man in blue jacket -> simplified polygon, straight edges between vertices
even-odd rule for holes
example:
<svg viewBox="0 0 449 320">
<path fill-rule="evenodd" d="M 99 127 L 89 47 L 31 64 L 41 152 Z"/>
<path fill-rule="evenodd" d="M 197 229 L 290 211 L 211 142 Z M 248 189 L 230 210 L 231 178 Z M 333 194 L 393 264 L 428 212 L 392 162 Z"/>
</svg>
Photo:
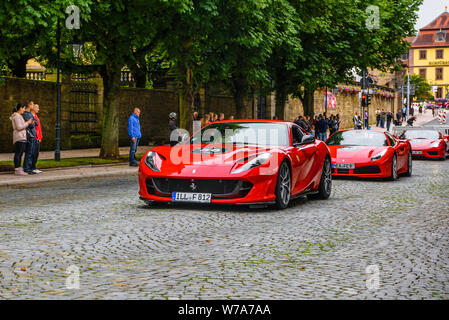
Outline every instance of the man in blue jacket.
<svg viewBox="0 0 449 320">
<path fill-rule="evenodd" d="M 138 163 L 136 157 L 135 157 L 140 138 L 142 137 L 140 129 L 139 117 L 141 112 L 139 108 L 135 108 L 128 120 L 128 134 L 131 141 L 130 142 L 130 143 L 129 166 L 138 166 Z"/>
</svg>

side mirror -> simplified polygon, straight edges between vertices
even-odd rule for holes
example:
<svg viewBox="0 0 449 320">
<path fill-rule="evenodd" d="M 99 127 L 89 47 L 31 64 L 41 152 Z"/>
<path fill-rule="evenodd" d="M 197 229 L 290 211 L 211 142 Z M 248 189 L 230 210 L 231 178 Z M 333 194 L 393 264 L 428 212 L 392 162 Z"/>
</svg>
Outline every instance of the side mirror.
<svg viewBox="0 0 449 320">
<path fill-rule="evenodd" d="M 305 135 L 302 137 L 301 144 L 310 144 L 315 142 L 315 137 L 311 135 Z"/>
</svg>

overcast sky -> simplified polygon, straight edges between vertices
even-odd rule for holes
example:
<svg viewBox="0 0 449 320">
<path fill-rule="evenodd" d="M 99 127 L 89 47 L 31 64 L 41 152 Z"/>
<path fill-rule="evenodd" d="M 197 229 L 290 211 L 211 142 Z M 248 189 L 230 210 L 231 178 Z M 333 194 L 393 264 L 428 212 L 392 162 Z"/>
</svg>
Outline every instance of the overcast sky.
<svg viewBox="0 0 449 320">
<path fill-rule="evenodd" d="M 449 8 L 449 0 L 424 0 L 424 1 L 420 8 L 418 15 L 419 16 L 416 24 L 414 29 L 418 30 L 423 27 L 430 23 L 445 10 L 446 4 Z"/>
</svg>

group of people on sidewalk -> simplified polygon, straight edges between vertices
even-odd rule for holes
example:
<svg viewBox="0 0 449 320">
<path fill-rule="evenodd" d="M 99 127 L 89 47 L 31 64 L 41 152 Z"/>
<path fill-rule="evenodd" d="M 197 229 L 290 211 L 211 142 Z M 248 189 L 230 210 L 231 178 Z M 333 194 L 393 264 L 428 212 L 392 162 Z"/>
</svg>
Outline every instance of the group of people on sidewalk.
<svg viewBox="0 0 449 320">
<path fill-rule="evenodd" d="M 139 166 L 136 157 L 137 150 L 140 140 L 142 136 L 141 132 L 140 121 L 139 121 L 141 112 L 140 108 L 135 107 L 131 115 L 128 119 L 128 134 L 130 141 L 129 166 Z M 192 117 L 194 122 L 197 121 L 201 123 L 201 127 L 203 127 L 217 121 L 225 120 L 225 116 L 224 113 L 214 113 L 212 112 L 201 115 L 197 112 L 193 112 Z M 179 142 L 170 140 L 171 134 L 174 130 L 178 129 L 177 121 L 177 115 L 174 111 L 169 114 L 168 132 L 168 136 L 170 141 L 170 145 L 173 146 Z M 230 116 L 228 120 L 233 120 L 235 116 Z"/>
<path fill-rule="evenodd" d="M 305 116 L 299 115 L 293 122 L 295 123 L 307 132 L 313 135 L 318 139 L 324 141 L 328 140 L 327 139 L 329 129 L 329 136 L 335 132 L 339 130 L 340 124 L 341 122 L 339 114 L 335 115 L 331 114 L 328 118 L 326 112 L 322 113 L 324 114 L 315 115 L 312 120 L 310 116 Z"/>
<path fill-rule="evenodd" d="M 15 147 L 14 158 L 15 175 L 29 175 L 41 173 L 41 171 L 36 168 L 40 149 L 40 145 L 43 137 L 40 121 L 37 115 L 39 112 L 39 105 L 34 103 L 33 101 L 28 101 L 26 104 L 20 103 L 13 109 L 10 119 L 12 121 L 13 133 L 13 143 Z M 24 153 L 25 155 L 23 161 L 23 168 L 22 165 L 22 158 Z"/>
</svg>

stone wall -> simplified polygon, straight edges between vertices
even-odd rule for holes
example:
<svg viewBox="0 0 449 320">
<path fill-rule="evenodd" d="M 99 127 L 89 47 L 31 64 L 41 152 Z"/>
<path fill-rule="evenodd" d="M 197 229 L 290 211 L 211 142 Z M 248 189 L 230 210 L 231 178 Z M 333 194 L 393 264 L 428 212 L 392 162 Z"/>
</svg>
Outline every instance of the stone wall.
<svg viewBox="0 0 449 320">
<path fill-rule="evenodd" d="M 12 109 L 17 103 L 31 99 L 40 105 L 40 117 L 43 128 L 44 139 L 42 145 L 42 150 L 55 150 L 56 95 L 56 83 L 52 82 L 9 78 L 5 78 L 0 84 L 0 153 L 13 152 L 12 135 L 12 125 L 9 119 Z M 142 110 L 141 123 L 143 137 L 141 143 L 146 145 L 150 143 L 165 143 L 168 139 L 168 113 L 173 112 L 179 113 L 177 91 L 160 89 L 151 90 L 145 89 L 121 88 L 119 123 L 119 146 L 129 146 L 127 131 L 127 120 L 136 106 Z M 70 95 L 71 85 L 70 81 L 64 81 L 62 85 L 61 108 L 61 149 L 98 147 L 101 139 L 93 139 L 81 136 L 70 136 Z M 226 118 L 236 114 L 235 104 L 231 96 L 225 95 L 210 94 L 206 91 L 201 94 L 201 111 L 218 113 L 223 112 Z M 328 110 L 328 115 L 339 113 L 342 120 L 342 128 L 352 127 L 352 118 L 355 111 L 360 112 L 360 102 L 357 94 L 339 93 L 337 97 L 337 106 L 335 110 Z M 375 112 L 376 108 L 394 111 L 394 100 L 373 96 L 370 111 L 370 123 L 375 123 Z M 294 120 L 298 114 L 303 114 L 303 109 L 300 100 L 290 98 L 286 104 L 285 113 L 285 120 Z M 102 116 L 102 98 L 103 90 L 101 81 L 95 81 L 98 87 L 97 128 L 101 128 Z M 322 113 L 324 109 L 324 100 L 323 93 L 316 91 L 315 96 L 315 113 Z M 266 118 L 271 118 L 275 112 L 275 99 L 273 94 L 267 98 Z M 253 110 L 253 114 L 257 116 L 257 96 L 254 100 L 248 99 L 248 108 Z"/>
<path fill-rule="evenodd" d="M 40 107 L 39 117 L 41 121 L 43 134 L 42 149 L 47 150 L 54 148 L 55 135 L 56 109 L 56 83 L 44 81 L 37 81 L 17 79 L 10 78 L 6 78 L 4 83 L 0 85 L 0 153 L 8 152 L 12 152 L 14 149 L 12 137 L 12 125 L 9 119 L 12 113 L 12 109 L 20 102 L 25 103 L 30 99 L 38 103 Z"/>
</svg>

